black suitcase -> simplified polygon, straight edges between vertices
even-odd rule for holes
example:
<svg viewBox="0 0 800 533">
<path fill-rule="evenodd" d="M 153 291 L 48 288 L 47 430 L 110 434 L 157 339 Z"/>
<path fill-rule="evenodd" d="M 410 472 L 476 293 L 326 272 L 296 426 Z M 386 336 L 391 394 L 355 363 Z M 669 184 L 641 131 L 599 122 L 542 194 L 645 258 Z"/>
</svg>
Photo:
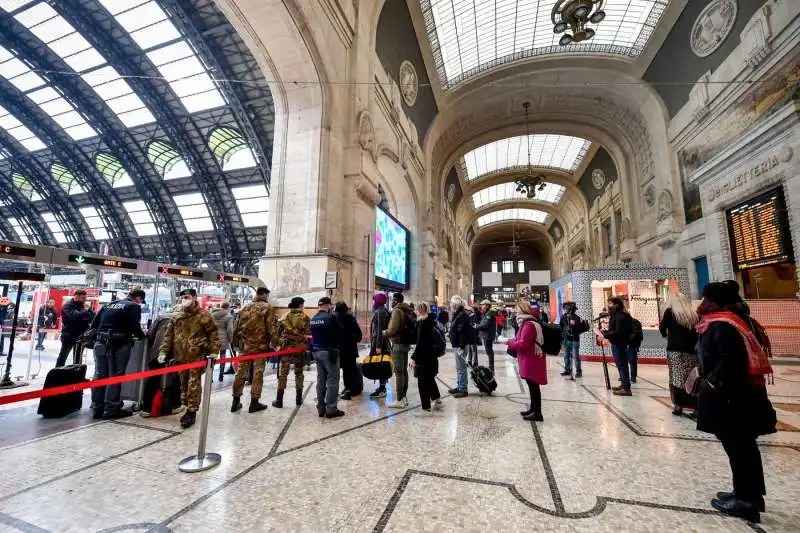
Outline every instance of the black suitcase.
<svg viewBox="0 0 800 533">
<path fill-rule="evenodd" d="M 81 409 L 83 398 L 83 390 L 59 395 L 41 398 L 37 412 L 45 418 L 59 418 Z M 87 367 L 83 364 L 79 364 L 55 368 L 49 371 L 46 377 L 44 385 L 44 389 L 52 388 L 60 386 L 82 383 L 86 381 L 86 375 Z"/>
<path fill-rule="evenodd" d="M 476 365 L 471 368 L 471 377 L 480 392 L 489 395 L 491 395 L 493 391 L 497 389 L 498 386 L 492 371 L 488 367 Z"/>
</svg>

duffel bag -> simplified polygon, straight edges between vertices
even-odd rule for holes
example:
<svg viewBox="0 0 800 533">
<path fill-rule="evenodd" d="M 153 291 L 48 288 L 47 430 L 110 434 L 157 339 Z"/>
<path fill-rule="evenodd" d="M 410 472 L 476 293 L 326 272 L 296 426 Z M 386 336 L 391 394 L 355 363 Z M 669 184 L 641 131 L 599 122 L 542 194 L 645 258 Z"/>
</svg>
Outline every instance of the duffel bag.
<svg viewBox="0 0 800 533">
<path fill-rule="evenodd" d="M 392 358 L 391 354 L 377 354 L 375 355 L 365 355 L 362 359 L 361 369 L 364 377 L 371 380 L 386 380 L 390 379 L 393 373 Z"/>
</svg>

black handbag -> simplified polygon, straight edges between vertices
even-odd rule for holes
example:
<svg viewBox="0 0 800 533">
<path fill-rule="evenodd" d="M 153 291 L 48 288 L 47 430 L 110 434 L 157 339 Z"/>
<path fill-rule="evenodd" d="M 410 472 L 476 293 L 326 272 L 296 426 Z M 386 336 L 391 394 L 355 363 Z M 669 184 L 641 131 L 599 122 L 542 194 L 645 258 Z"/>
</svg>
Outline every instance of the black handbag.
<svg viewBox="0 0 800 533">
<path fill-rule="evenodd" d="M 517 359 L 517 355 L 516 350 L 513 349 L 509 347 L 507 349 L 507 354 L 513 358 Z"/>
</svg>

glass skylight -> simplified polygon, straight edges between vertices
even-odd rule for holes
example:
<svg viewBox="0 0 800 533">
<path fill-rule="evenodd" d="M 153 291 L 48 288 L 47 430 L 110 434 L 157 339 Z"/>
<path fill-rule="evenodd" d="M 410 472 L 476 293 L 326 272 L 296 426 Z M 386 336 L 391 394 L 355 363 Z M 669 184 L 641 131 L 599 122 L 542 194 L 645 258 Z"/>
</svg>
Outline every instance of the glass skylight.
<svg viewBox="0 0 800 533">
<path fill-rule="evenodd" d="M 123 202 L 123 206 L 127 212 L 133 224 L 138 236 L 142 237 L 145 236 L 157 235 L 159 233 L 154 223 L 151 215 L 147 207 L 143 201 L 137 200 L 138 201 Z"/>
<path fill-rule="evenodd" d="M 25 126 L 4 108 L 0 105 L 0 128 L 2 128 L 19 142 L 23 147 L 32 152 L 46 148 L 45 144 Z"/>
<path fill-rule="evenodd" d="M 571 136 L 547 134 L 533 134 L 529 136 L 522 136 L 499 140 L 472 150 L 464 156 L 462 163 L 467 180 L 472 180 L 487 174 L 510 169 L 526 167 L 528 162 L 528 145 L 530 145 L 531 165 L 535 167 L 557 169 L 573 173 L 581 164 L 591 143 L 587 140 Z"/>
<path fill-rule="evenodd" d="M 73 106 L 69 103 L 42 78 L 4 47 L 0 46 L 0 76 L 5 78 L 35 103 L 75 140 L 79 140 L 96 136 L 96 132 L 91 128 Z"/>
<path fill-rule="evenodd" d="M 78 209 L 91 231 L 95 239 L 100 240 L 105 240 L 109 238 L 109 236 L 102 219 L 95 207 L 91 206 Z"/>
<path fill-rule="evenodd" d="M 223 169 L 227 171 L 245 168 L 250 168 L 256 166 L 256 162 L 252 152 L 244 138 L 237 130 L 227 127 L 217 127 L 210 133 L 208 144 L 211 149 L 217 157 Z"/>
<path fill-rule="evenodd" d="M 226 101 L 209 74 L 207 69 L 190 45 L 182 36 L 163 9 L 154 1 L 133 0 L 126 2 L 118 0 L 99 0 L 102 5 L 107 9 L 147 55 L 170 85 L 190 113 L 226 105 Z"/>
<path fill-rule="evenodd" d="M 200 192 L 181 195 L 177 195 L 173 197 L 186 227 L 187 231 L 192 232 L 213 230 L 214 226 L 207 205 L 202 195 Z"/>
<path fill-rule="evenodd" d="M 26 198 L 34 202 L 42 199 L 41 195 L 36 191 L 26 176 L 15 172 L 11 174 L 12 181 L 14 185 L 22 194 Z"/>
<path fill-rule="evenodd" d="M 164 180 L 174 179 L 191 176 L 191 172 L 178 151 L 166 142 L 159 139 L 149 142 L 147 149 L 148 158 L 155 167 Z"/>
<path fill-rule="evenodd" d="M 562 35 L 554 33 L 551 12 L 557 0 L 420 0 L 427 33 L 431 44 L 437 69 L 443 88 L 447 89 L 481 72 L 505 63 L 534 56 L 558 53 L 602 53 L 633 57 L 640 55 L 668 4 L 668 0 L 606 0 L 604 8 L 606 19 L 598 24 L 590 24 L 597 34 L 590 40 L 565 46 L 557 44 Z"/>
<path fill-rule="evenodd" d="M 230 191 L 234 197 L 245 227 L 252 227 L 267 226 L 268 222 L 269 204 L 269 199 L 266 186 L 262 184 L 234 188 Z"/>
<path fill-rule="evenodd" d="M 548 215 L 546 212 L 532 209 L 518 208 L 497 211 L 481 216 L 477 219 L 477 225 L 480 227 L 490 224 L 504 221 L 515 220 L 530 221 L 542 224 L 546 222 Z"/>
<path fill-rule="evenodd" d="M 516 191 L 516 185 L 513 181 L 485 188 L 473 194 L 472 199 L 474 208 L 479 209 L 484 206 L 495 203 L 515 199 L 528 199 L 525 195 Z M 535 199 L 541 201 L 553 204 L 557 204 L 561 199 L 565 191 L 565 187 L 554 183 L 545 182 L 543 191 L 537 188 Z"/>
<path fill-rule="evenodd" d="M 95 155 L 95 165 L 97 169 L 105 178 L 109 182 L 113 188 L 119 188 L 133 185 L 132 180 L 120 161 L 114 156 L 108 153 L 102 152 Z"/>
<path fill-rule="evenodd" d="M 35 244 L 35 236 L 28 223 L 24 218 L 20 219 L 13 217 L 9 217 L 8 221 L 18 240 L 21 242 L 28 244 Z"/>
<path fill-rule="evenodd" d="M 75 72 L 82 73 L 85 80 L 114 112 L 127 128 L 154 122 L 155 118 L 125 80 L 121 78 L 116 70 L 110 66 L 99 68 L 107 63 L 106 59 L 65 19 L 46 3 L 41 2 L 15 15 L 16 19 L 25 26 L 71 67 Z"/>
<path fill-rule="evenodd" d="M 51 175 L 68 194 L 71 195 L 79 194 L 85 192 L 73 174 L 69 170 L 67 167 L 58 163 L 54 163 L 51 167 Z"/>
<path fill-rule="evenodd" d="M 60 244 L 68 242 L 68 241 L 62 228 L 57 220 L 55 216 L 52 212 L 41 213 L 42 218 L 50 230 L 56 242 Z"/>
</svg>

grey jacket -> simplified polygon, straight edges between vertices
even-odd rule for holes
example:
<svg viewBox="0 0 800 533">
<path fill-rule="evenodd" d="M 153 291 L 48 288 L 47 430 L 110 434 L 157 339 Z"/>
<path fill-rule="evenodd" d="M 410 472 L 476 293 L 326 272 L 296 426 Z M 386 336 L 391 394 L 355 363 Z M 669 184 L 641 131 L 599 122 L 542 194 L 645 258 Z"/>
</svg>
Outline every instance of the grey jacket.
<svg viewBox="0 0 800 533">
<path fill-rule="evenodd" d="M 233 337 L 234 320 L 229 310 L 221 309 L 212 309 L 211 314 L 217 326 L 220 340 L 220 348 L 223 350 L 230 350 L 230 342 Z"/>
</svg>

